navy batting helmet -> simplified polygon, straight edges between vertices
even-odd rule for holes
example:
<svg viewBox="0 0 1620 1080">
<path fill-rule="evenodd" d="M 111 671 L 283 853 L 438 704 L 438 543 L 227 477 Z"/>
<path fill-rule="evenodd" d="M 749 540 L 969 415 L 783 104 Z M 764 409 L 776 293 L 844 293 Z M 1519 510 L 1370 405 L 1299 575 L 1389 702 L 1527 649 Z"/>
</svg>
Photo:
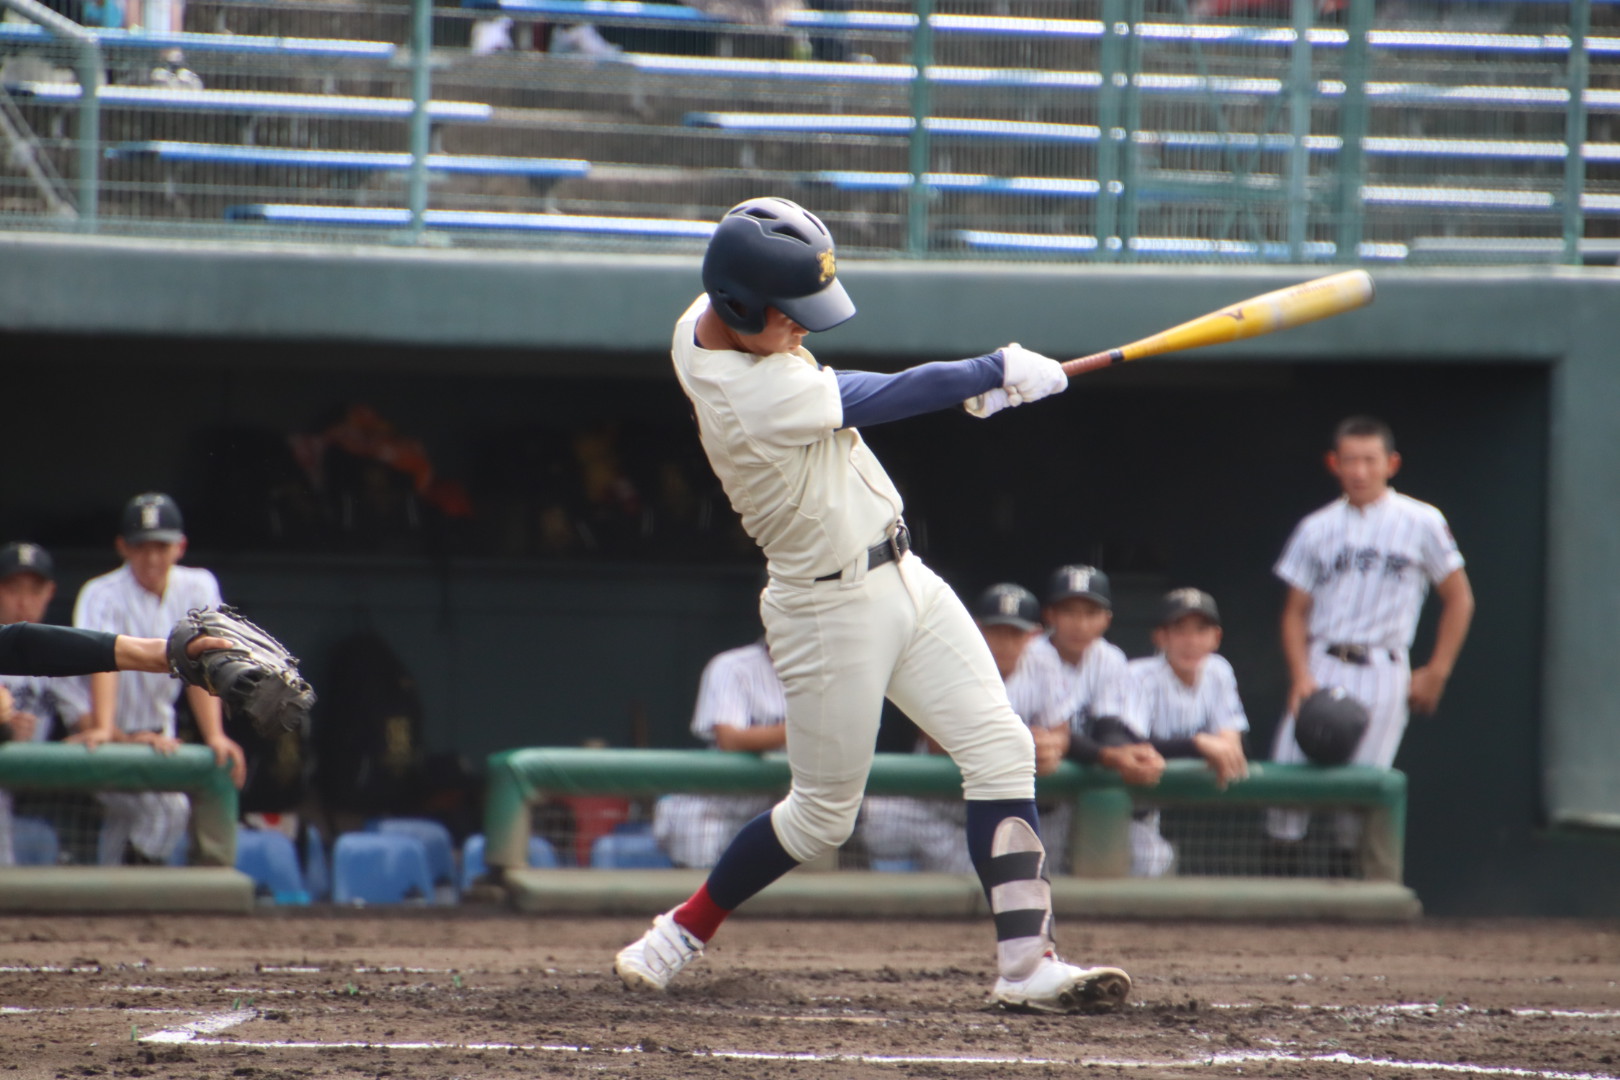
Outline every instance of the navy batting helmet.
<svg viewBox="0 0 1620 1080">
<path fill-rule="evenodd" d="M 833 239 L 818 217 L 788 199 L 763 197 L 739 203 L 722 218 L 711 237 L 702 266 L 702 280 L 713 307 L 726 324 L 741 333 L 754 334 L 765 329 L 766 307 L 775 307 L 808 331 L 824 331 L 850 319 L 857 310 L 837 278 Z"/>
<path fill-rule="evenodd" d="M 1319 765 L 1340 765 L 1348 763 L 1354 755 L 1369 725 L 1369 715 L 1364 705 L 1353 697 L 1342 687 L 1318 689 L 1303 700 L 1298 707 L 1295 722 L 1295 739 L 1308 759 Z"/>
</svg>

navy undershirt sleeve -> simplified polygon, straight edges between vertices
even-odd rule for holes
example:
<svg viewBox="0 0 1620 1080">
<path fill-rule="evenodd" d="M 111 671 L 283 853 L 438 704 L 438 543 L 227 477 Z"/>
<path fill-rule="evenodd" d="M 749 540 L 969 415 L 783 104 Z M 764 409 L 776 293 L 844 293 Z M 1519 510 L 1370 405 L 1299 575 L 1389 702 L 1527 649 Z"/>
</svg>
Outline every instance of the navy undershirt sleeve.
<svg viewBox="0 0 1620 1080">
<path fill-rule="evenodd" d="M 116 634 L 56 626 L 21 623 L 0 626 L 0 675 L 70 676 L 117 670 L 115 655 Z"/>
<path fill-rule="evenodd" d="M 1003 361 L 999 352 L 966 360 L 928 363 L 891 374 L 840 370 L 835 372 L 842 404 L 843 427 L 871 426 L 959 405 L 968 399 L 1002 385 L 1004 380 Z"/>
</svg>

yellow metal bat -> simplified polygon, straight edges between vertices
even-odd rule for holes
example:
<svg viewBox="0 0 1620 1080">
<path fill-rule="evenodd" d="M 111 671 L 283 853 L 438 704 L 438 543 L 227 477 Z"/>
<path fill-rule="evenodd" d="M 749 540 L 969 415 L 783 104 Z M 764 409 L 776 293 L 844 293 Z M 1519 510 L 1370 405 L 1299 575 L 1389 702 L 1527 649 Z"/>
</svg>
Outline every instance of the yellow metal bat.
<svg viewBox="0 0 1620 1080">
<path fill-rule="evenodd" d="M 1259 336 L 1311 322 L 1368 305 L 1374 299 L 1374 284 L 1366 271 L 1357 269 L 1326 276 L 1283 289 L 1253 297 L 1131 343 L 1063 363 L 1063 370 L 1071 376 L 1140 358 Z"/>
</svg>

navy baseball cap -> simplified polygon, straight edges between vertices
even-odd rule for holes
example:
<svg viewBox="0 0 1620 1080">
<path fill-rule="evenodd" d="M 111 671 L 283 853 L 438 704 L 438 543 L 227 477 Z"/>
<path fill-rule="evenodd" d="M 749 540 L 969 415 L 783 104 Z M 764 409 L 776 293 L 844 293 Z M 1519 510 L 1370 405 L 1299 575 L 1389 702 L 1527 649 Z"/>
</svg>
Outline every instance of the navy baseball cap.
<svg viewBox="0 0 1620 1080">
<path fill-rule="evenodd" d="M 184 524 L 179 507 L 171 497 L 165 494 L 152 492 L 139 495 L 131 499 L 124 509 L 119 535 L 128 543 L 137 544 L 153 541 L 172 543 L 185 539 Z"/>
<path fill-rule="evenodd" d="M 8 578 L 19 573 L 32 573 L 47 581 L 54 581 L 54 563 L 48 552 L 38 545 L 22 542 L 13 542 L 0 549 L 0 579 Z"/>
<path fill-rule="evenodd" d="M 1065 600 L 1078 597 L 1092 601 L 1111 611 L 1112 605 L 1109 579 L 1107 573 L 1087 565 L 1075 564 L 1061 567 L 1054 571 L 1049 581 L 1044 603 L 1049 606 Z"/>
<path fill-rule="evenodd" d="M 1032 592 L 1012 582 L 993 585 L 981 592 L 974 602 L 971 612 L 980 626 L 1003 625 L 1013 626 L 1026 631 L 1032 631 L 1040 628 L 1040 604 Z"/>
<path fill-rule="evenodd" d="M 1165 627 L 1188 615 L 1200 615 L 1218 628 L 1222 624 L 1218 608 L 1211 594 L 1195 588 L 1181 588 L 1169 592 L 1162 599 L 1157 626 Z"/>
</svg>

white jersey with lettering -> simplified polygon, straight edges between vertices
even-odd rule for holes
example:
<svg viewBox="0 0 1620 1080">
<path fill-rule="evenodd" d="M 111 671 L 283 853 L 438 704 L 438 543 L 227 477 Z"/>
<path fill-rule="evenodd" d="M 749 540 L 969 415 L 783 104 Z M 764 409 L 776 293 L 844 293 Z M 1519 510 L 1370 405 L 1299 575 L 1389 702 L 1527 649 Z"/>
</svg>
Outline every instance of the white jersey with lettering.
<svg viewBox="0 0 1620 1080">
<path fill-rule="evenodd" d="M 807 862 L 844 843 L 856 825 L 885 696 L 951 755 L 962 773 L 964 796 L 982 801 L 1033 798 L 1033 740 L 1008 702 L 1005 688 L 981 634 L 956 594 L 912 552 L 872 564 L 869 549 L 897 535 L 903 500 L 858 431 L 845 426 L 838 377 L 803 349 L 766 356 L 700 347 L 694 336 L 709 299 L 700 296 L 676 322 L 671 351 L 676 376 L 693 407 L 703 448 L 745 529 L 767 555 L 770 577 L 759 607 L 771 658 L 785 688 L 791 790 L 771 813 L 775 836 L 793 860 Z"/>
<path fill-rule="evenodd" d="M 19 675 L 0 675 L 0 684 L 11 693 L 15 711 L 31 714 L 38 721 L 27 741 L 46 741 L 51 737 L 53 725 L 60 734 L 69 734 L 73 725 L 88 713 L 90 705 L 87 685 L 83 677 L 54 677 Z"/>
<path fill-rule="evenodd" d="M 1250 729 L 1239 694 L 1235 674 L 1229 662 L 1220 654 L 1210 654 L 1201 665 L 1195 682 L 1190 686 L 1177 675 L 1166 658 L 1162 654 L 1129 661 L 1128 666 L 1148 737 L 1158 739 L 1183 738 L 1198 734 L 1231 730 L 1243 732 Z"/>
<path fill-rule="evenodd" d="M 712 747 L 720 724 L 739 729 L 784 724 L 787 710 L 785 693 L 763 641 L 718 653 L 703 669 L 690 732 Z M 659 799 L 654 810 L 653 833 L 673 861 L 683 867 L 704 868 L 712 866 L 734 835 L 749 821 L 772 806 L 775 800 L 768 796 L 669 795 Z"/>
<path fill-rule="evenodd" d="M 223 603 L 216 577 L 206 569 L 183 566 L 172 567 L 163 597 L 156 596 L 140 585 L 127 565 L 84 583 L 74 609 L 74 626 L 138 637 L 167 638 L 174 625 L 192 608 L 216 607 Z M 175 721 L 174 705 L 183 685 L 167 674 L 123 672 L 119 674 L 115 722 L 126 733 L 157 731 L 173 738 Z"/>
<path fill-rule="evenodd" d="M 1031 642 L 1021 663 L 1058 672 L 1063 686 L 1062 710 L 1075 734 L 1087 734 L 1090 721 L 1107 716 L 1118 718 L 1142 739 L 1149 735 L 1135 695 L 1124 651 L 1105 639 L 1098 639 L 1088 646 L 1077 664 L 1070 664 L 1063 659 L 1046 635 Z"/>
<path fill-rule="evenodd" d="M 1409 654 L 1423 602 L 1430 588 L 1464 566 L 1464 560 L 1441 512 L 1435 507 L 1392 490 L 1361 509 L 1342 497 L 1305 517 L 1296 528 L 1273 571 L 1287 584 L 1311 595 L 1308 625 L 1309 661 L 1313 678 L 1323 687 L 1341 686 L 1368 708 L 1370 724 L 1351 763 L 1391 767 L 1408 723 Z M 1294 717 L 1288 714 L 1278 729 L 1272 755 L 1279 762 L 1297 763 L 1306 760 L 1294 737 Z M 1299 812 L 1271 811 L 1267 828 L 1278 838 L 1299 838 L 1306 830 L 1306 816 Z M 1336 646 L 1360 646 L 1360 663 L 1329 654 Z M 1343 823 L 1340 838 L 1348 844 L 1356 830 Z"/>
</svg>

